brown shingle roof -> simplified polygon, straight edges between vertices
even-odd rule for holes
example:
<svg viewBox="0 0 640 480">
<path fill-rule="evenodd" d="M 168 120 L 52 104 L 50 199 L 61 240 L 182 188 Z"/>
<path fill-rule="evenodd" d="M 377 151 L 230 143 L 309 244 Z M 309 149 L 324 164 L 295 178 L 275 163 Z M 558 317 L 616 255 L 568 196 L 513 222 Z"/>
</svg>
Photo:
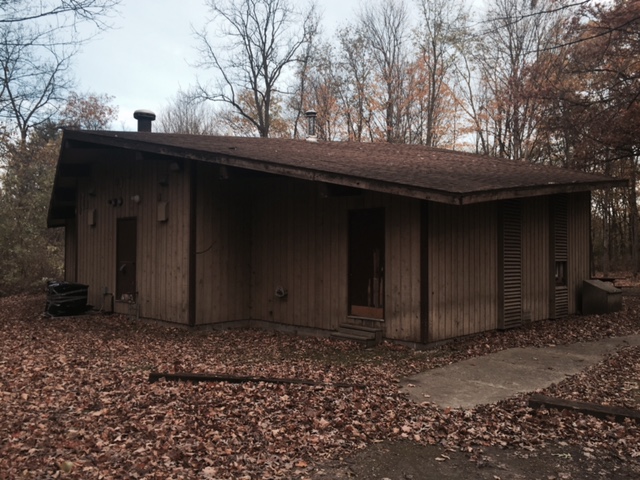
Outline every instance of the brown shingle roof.
<svg viewBox="0 0 640 480">
<path fill-rule="evenodd" d="M 307 179 L 313 172 L 319 175 L 330 174 L 348 178 L 352 181 L 371 181 L 387 183 L 427 192 L 432 191 L 455 197 L 464 202 L 465 197 L 483 193 L 544 187 L 585 185 L 585 190 L 597 185 L 608 186 L 612 183 L 619 185 L 626 182 L 608 177 L 560 168 L 532 164 L 422 146 L 381 143 L 332 142 L 309 142 L 302 140 L 272 139 L 128 132 L 67 132 L 67 137 L 76 136 L 99 143 L 107 139 L 122 147 L 154 152 L 163 152 L 182 157 L 206 160 L 260 170 L 270 166 L 289 171 L 294 177 L 296 172 Z"/>
<path fill-rule="evenodd" d="M 185 158 L 306 179 L 356 187 L 453 204 L 464 204 L 500 199 L 594 189 L 625 185 L 627 181 L 582 172 L 421 146 L 380 143 L 331 142 L 310 142 L 298 140 L 168 134 L 159 133 L 66 131 L 64 140 L 89 145 L 114 147 Z M 60 162 L 65 162 L 65 148 L 72 148 L 63 146 Z"/>
</svg>

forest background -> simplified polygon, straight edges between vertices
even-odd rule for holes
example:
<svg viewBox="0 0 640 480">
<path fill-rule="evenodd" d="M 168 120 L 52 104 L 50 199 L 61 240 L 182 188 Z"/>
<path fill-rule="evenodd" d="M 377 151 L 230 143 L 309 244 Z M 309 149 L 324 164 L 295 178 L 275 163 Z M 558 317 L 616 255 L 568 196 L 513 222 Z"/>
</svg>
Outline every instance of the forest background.
<svg viewBox="0 0 640 480">
<path fill-rule="evenodd" d="M 483 3 L 458 0 L 378 0 L 365 3 L 331 38 L 323 32 L 319 6 L 284 0 L 206 0 L 212 20 L 193 34 L 201 73 L 189 88 L 176 92 L 159 114 L 156 129 L 164 132 L 296 138 L 303 136 L 304 111 L 317 111 L 317 131 L 320 141 L 394 142 L 468 151 L 523 162 L 546 164 L 627 178 L 630 186 L 592 194 L 593 270 L 627 270 L 636 275 L 640 269 L 640 251 L 637 179 L 640 154 L 640 0 L 487 0 Z M 0 0 L 0 296 L 43 287 L 44 278 L 62 278 L 63 231 L 46 228 L 46 217 L 61 137 L 61 128 L 107 129 L 118 115 L 109 92 L 76 92 L 71 60 L 97 32 L 110 28 L 120 0 Z"/>
</svg>

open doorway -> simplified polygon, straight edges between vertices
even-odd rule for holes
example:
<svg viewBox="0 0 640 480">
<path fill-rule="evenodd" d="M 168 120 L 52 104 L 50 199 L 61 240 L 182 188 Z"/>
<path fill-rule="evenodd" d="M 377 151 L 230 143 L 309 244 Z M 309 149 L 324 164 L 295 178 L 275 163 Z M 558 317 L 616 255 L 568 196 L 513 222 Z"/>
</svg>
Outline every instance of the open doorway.
<svg viewBox="0 0 640 480">
<path fill-rule="evenodd" d="M 384 281 L 385 259 L 385 223 L 384 208 L 373 209 L 355 210 L 349 212 L 349 233 L 348 286 L 349 312 L 350 316 L 384 320 Z"/>
</svg>

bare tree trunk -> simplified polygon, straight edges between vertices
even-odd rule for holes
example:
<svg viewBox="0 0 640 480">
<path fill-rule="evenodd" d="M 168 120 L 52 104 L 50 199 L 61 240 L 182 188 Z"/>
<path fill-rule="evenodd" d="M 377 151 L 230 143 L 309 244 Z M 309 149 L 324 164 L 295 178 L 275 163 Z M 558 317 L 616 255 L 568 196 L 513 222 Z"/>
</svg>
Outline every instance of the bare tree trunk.
<svg viewBox="0 0 640 480">
<path fill-rule="evenodd" d="M 317 30 L 318 21 L 313 4 L 307 11 L 297 10 L 292 2 L 285 0 L 207 0 L 206 2 L 214 16 L 214 25 L 218 30 L 227 32 L 227 43 L 220 44 L 211 40 L 207 31 L 198 32 L 201 58 L 198 66 L 216 71 L 219 81 L 213 87 L 207 84 L 199 84 L 197 90 L 199 99 L 226 103 L 237 116 L 256 130 L 261 137 L 269 137 L 275 108 L 282 100 L 279 94 L 282 89 L 280 85 L 290 69 L 300 59 L 296 56 L 311 42 Z"/>
<path fill-rule="evenodd" d="M 610 216 L 611 192 L 606 190 L 603 208 L 603 251 L 602 268 L 604 276 L 608 276 L 610 269 Z"/>
<path fill-rule="evenodd" d="M 404 91 L 407 68 L 406 35 L 409 28 L 408 21 L 408 14 L 405 3 L 401 0 L 391 2 L 380 1 L 367 7 L 359 15 L 359 23 L 364 33 L 367 44 L 371 51 L 377 70 L 385 89 L 385 98 L 378 102 L 385 107 L 382 113 L 384 124 L 384 137 L 387 142 L 393 142 L 402 141 L 404 134 L 399 127 L 403 113 L 404 99 L 411 95 Z"/>
<path fill-rule="evenodd" d="M 631 173 L 629 192 L 629 206 L 628 204 L 630 220 L 630 240 L 632 263 L 632 272 L 634 277 L 637 277 L 640 270 L 639 241 L 638 235 L 639 219 L 637 189 L 637 163 L 638 157 L 633 156 L 631 160 Z"/>
</svg>

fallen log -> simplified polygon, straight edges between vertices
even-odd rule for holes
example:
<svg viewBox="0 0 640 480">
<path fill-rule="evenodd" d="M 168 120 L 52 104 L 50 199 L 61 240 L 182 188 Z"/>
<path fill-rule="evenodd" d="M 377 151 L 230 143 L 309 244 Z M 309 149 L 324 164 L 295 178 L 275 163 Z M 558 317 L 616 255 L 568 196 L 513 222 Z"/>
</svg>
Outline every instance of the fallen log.
<svg viewBox="0 0 640 480">
<path fill-rule="evenodd" d="M 201 382 L 223 382 L 232 383 L 261 382 L 277 384 L 291 384 L 304 385 L 327 388 L 328 387 L 365 389 L 367 385 L 344 383 L 326 383 L 303 379 L 295 379 L 260 377 L 252 377 L 228 375 L 214 375 L 190 373 L 173 373 L 151 372 L 149 375 L 149 383 L 154 383 L 163 378 L 168 381 L 188 381 L 196 383 Z"/>
<path fill-rule="evenodd" d="M 608 420 L 613 419 L 617 422 L 621 423 L 627 418 L 640 422 L 640 411 L 621 407 L 603 405 L 591 403 L 568 400 L 550 397 L 539 394 L 534 394 L 529 399 L 529 407 L 536 409 L 542 408 L 564 410 L 570 410 L 599 418 Z"/>
</svg>

